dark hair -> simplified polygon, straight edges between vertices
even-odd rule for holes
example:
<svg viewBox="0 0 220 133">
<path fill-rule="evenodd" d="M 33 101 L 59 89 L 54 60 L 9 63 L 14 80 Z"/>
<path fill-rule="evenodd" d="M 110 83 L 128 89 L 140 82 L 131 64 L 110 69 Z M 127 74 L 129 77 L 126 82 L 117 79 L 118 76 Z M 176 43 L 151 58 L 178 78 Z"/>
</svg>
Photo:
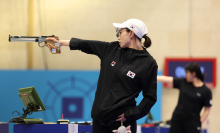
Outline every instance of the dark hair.
<svg viewBox="0 0 220 133">
<path fill-rule="evenodd" d="M 143 38 L 145 38 L 144 47 L 148 48 L 149 47 L 151 46 L 151 39 L 146 35 L 144 35 Z"/>
<path fill-rule="evenodd" d="M 187 70 L 191 72 L 191 73 L 194 72 L 197 74 L 195 76 L 202 81 L 204 81 L 204 74 L 202 74 L 200 67 L 198 64 L 193 62 L 194 63 L 189 63 L 185 68 L 185 70 Z"/>
<path fill-rule="evenodd" d="M 146 35 L 143 36 L 143 37 L 145 40 L 144 44 L 143 42 L 144 46 L 144 47 L 149 48 L 151 45 L 151 39 Z M 131 30 L 127 28 L 126 27 L 127 32 L 130 32 Z M 135 37 L 139 39 L 141 42 L 141 39 L 137 36 L 135 34 Z"/>
</svg>

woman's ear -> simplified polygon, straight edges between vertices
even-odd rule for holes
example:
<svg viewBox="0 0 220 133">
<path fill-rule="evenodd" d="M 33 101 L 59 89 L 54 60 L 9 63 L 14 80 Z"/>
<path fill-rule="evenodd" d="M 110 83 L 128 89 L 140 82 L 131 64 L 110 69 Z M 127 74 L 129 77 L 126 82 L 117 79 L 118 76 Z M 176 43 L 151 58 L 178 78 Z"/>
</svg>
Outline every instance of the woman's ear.
<svg viewBox="0 0 220 133">
<path fill-rule="evenodd" d="M 196 77 L 196 72 L 193 71 L 192 73 L 193 77 Z"/>
<path fill-rule="evenodd" d="M 130 37 L 132 38 L 134 35 L 134 31 L 132 29 L 130 32 Z"/>
</svg>

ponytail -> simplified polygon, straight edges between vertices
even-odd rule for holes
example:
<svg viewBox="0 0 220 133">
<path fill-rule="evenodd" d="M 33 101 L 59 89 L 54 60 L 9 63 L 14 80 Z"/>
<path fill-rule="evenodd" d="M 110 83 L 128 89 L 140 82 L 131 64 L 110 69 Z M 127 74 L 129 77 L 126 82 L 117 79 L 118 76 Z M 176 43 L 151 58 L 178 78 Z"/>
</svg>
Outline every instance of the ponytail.
<svg viewBox="0 0 220 133">
<path fill-rule="evenodd" d="M 143 38 L 145 38 L 144 47 L 149 48 L 151 45 L 151 39 L 146 35 L 144 35 Z"/>
</svg>

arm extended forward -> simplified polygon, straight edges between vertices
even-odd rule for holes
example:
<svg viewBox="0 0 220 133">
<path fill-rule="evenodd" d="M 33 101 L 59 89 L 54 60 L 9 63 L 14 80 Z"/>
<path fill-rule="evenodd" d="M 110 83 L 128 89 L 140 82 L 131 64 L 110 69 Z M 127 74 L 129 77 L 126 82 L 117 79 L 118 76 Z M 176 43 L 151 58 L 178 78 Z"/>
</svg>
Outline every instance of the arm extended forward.
<svg viewBox="0 0 220 133">
<path fill-rule="evenodd" d="M 157 76 L 157 82 L 168 83 L 174 84 L 173 83 L 173 77 L 169 76 Z"/>
</svg>

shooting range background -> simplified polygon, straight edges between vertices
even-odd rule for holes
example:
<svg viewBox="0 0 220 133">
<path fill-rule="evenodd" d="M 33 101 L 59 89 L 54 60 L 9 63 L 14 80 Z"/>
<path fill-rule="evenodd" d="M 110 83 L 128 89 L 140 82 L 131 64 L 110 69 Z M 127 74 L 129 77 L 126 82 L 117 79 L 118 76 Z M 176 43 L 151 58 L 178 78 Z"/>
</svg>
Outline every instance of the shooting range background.
<svg viewBox="0 0 220 133">
<path fill-rule="evenodd" d="M 44 35 L 57 35 L 61 39 L 69 39 L 73 37 L 84 39 L 107 41 L 114 41 L 118 39 L 115 36 L 115 30 L 111 23 L 116 22 L 120 23 L 130 18 L 135 18 L 140 19 L 146 23 L 149 31 L 149 35 L 153 44 L 148 50 L 157 61 L 160 70 L 164 70 L 164 57 L 213 57 L 217 59 L 217 69 L 220 63 L 218 60 L 220 56 L 219 52 L 220 48 L 220 1 L 218 0 L 156 0 L 148 0 L 144 1 L 140 0 L 113 0 L 109 1 L 95 0 L 92 1 L 88 0 L 33 0 L 33 35 L 37 36 Z M 8 35 L 28 35 L 29 14 L 28 4 L 29 0 L 11 0 L 5 1 L 1 0 L 0 3 L 0 38 L 1 42 L 0 49 L 0 70 L 27 70 L 30 62 L 26 59 L 31 56 L 33 65 L 32 70 L 52 70 L 56 71 L 65 70 L 72 70 L 76 71 L 81 70 L 100 70 L 100 60 L 95 56 L 85 54 L 79 51 L 70 51 L 68 47 L 62 47 L 62 54 L 58 55 L 53 55 L 45 48 L 39 48 L 36 43 L 32 43 L 33 47 L 33 56 L 28 55 L 28 50 L 27 43 L 8 42 Z M 219 112 L 220 108 L 219 100 L 220 102 L 220 92 L 219 88 L 220 82 L 219 76 L 220 72 L 217 70 L 217 84 L 216 88 L 212 89 L 213 95 L 213 105 L 208 119 L 209 121 L 210 133 L 214 133 L 219 130 L 220 116 Z M 168 89 L 163 89 L 162 96 L 162 112 L 161 116 L 162 120 L 166 120 L 170 119 L 177 102 L 178 96 L 178 90 Z M 9 86 L 14 82 L 9 80 Z M 0 105 L 2 105 L 5 101 L 0 101 Z M 0 114 L 3 115 L 3 109 L 1 109 Z M 1 88 L 1 90 L 10 89 L 10 88 Z M 20 79 L 25 78 L 21 74 Z"/>
</svg>

